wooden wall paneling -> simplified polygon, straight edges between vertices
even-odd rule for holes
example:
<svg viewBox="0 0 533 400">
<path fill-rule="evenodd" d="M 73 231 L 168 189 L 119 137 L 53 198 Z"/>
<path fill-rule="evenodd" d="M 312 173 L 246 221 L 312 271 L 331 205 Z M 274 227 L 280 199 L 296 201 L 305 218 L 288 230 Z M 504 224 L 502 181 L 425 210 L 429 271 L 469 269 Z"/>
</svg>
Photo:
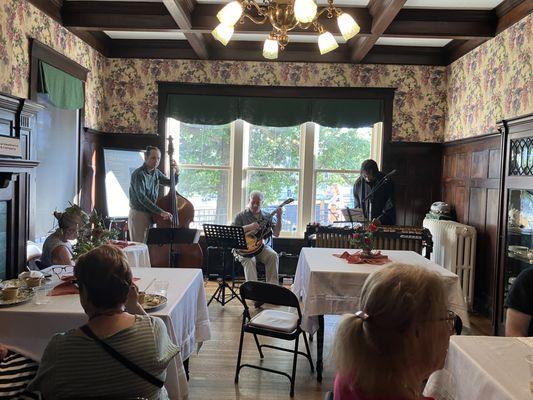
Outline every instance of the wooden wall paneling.
<svg viewBox="0 0 533 400">
<path fill-rule="evenodd" d="M 395 197 L 397 225 L 422 226 L 422 222 L 432 203 L 441 200 L 441 177 L 442 167 L 441 163 L 442 155 L 442 145 L 437 143 L 424 143 L 384 142 L 383 157 L 383 171 L 388 172 L 396 168 L 397 173 L 393 178 L 396 191 Z"/>
<path fill-rule="evenodd" d="M 442 181 L 442 193 L 444 200 L 454 207 L 459 222 L 476 227 L 478 233 L 477 248 L 474 309 L 488 316 L 494 312 L 492 304 L 494 285 L 493 281 L 496 269 L 499 188 L 501 163 L 500 155 L 501 139 L 499 134 L 494 134 L 446 143 L 443 146 L 443 152 L 442 163 L 444 171 Z"/>
</svg>

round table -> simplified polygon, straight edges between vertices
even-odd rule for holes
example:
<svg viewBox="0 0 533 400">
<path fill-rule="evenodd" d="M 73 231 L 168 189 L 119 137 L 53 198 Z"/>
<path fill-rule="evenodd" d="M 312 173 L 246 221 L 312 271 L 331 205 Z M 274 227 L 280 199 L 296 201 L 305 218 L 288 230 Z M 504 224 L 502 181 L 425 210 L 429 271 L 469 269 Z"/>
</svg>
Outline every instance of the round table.
<svg viewBox="0 0 533 400">
<path fill-rule="evenodd" d="M 151 266 L 149 253 L 147 245 L 143 243 L 135 242 L 129 242 L 130 244 L 122 249 L 129 263 L 130 267 L 144 267 L 150 268 Z"/>
</svg>

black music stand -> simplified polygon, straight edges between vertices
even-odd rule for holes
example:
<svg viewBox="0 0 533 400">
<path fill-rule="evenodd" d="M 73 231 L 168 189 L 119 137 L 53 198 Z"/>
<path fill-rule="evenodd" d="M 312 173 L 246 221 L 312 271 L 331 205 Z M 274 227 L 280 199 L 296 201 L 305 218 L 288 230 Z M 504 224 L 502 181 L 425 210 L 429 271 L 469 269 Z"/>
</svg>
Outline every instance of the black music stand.
<svg viewBox="0 0 533 400">
<path fill-rule="evenodd" d="M 238 296 L 234 289 L 234 281 L 231 287 L 226 281 L 226 251 L 233 249 L 246 249 L 247 246 L 243 228 L 239 226 L 235 226 L 208 224 L 203 224 L 205 238 L 208 246 L 214 246 L 222 249 L 222 278 L 219 278 L 218 282 L 219 286 L 208 302 L 208 307 L 214 298 L 219 303 L 223 306 Z M 228 299 L 226 299 L 226 288 L 231 292 Z"/>
<path fill-rule="evenodd" d="M 169 253 L 169 265 L 171 268 L 175 268 L 179 267 L 179 253 L 172 251 L 172 244 L 189 244 L 198 243 L 200 235 L 200 230 L 187 228 L 181 227 L 183 228 L 152 228 L 148 229 L 146 243 L 148 245 L 171 245 L 171 250 Z"/>
</svg>

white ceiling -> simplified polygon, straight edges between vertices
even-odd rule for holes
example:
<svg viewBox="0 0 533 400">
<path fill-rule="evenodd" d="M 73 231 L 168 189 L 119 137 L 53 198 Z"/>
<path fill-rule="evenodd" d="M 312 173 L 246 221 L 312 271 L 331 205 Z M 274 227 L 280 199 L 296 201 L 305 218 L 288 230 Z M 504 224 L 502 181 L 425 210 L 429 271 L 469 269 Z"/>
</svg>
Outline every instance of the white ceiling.
<svg viewBox="0 0 533 400">
<path fill-rule="evenodd" d="M 451 41 L 451 39 L 422 38 L 410 38 L 380 37 L 375 44 L 379 45 L 402 46 L 417 46 L 428 47 L 443 47 Z"/>
<path fill-rule="evenodd" d="M 176 31 L 166 31 L 162 32 L 154 31 L 104 31 L 104 33 L 112 39 L 134 39 L 157 40 L 184 40 L 186 39 L 184 34 L 180 32 Z"/>
<path fill-rule="evenodd" d="M 494 8 L 498 5 L 504 1 L 502 0 L 407 0 L 404 7 L 409 8 L 417 8 L 440 9 L 470 9 L 489 10 Z"/>
</svg>

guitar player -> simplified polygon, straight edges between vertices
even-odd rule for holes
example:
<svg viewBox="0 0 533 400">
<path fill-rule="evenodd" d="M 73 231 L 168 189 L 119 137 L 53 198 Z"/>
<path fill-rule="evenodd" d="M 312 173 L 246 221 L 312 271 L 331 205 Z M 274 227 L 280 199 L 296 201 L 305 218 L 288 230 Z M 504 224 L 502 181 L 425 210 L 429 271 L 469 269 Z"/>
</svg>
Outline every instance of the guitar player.
<svg viewBox="0 0 533 400">
<path fill-rule="evenodd" d="M 238 261 L 243 265 L 246 281 L 252 280 L 257 281 L 256 259 L 265 264 L 266 281 L 273 284 L 279 284 L 278 275 L 278 269 L 279 263 L 278 254 L 266 243 L 261 252 L 252 257 L 246 257 L 236 254 L 235 255 Z M 237 214 L 233 222 L 233 226 L 243 226 L 245 234 L 250 233 L 256 233 L 260 228 L 259 222 L 266 219 L 270 219 L 270 215 L 261 209 L 264 197 L 262 193 L 258 191 L 254 191 L 250 193 L 248 206 L 245 210 Z M 277 208 L 274 219 L 274 224 L 270 223 L 272 230 L 272 235 L 277 238 L 281 232 L 282 214 L 282 208 Z"/>
</svg>

